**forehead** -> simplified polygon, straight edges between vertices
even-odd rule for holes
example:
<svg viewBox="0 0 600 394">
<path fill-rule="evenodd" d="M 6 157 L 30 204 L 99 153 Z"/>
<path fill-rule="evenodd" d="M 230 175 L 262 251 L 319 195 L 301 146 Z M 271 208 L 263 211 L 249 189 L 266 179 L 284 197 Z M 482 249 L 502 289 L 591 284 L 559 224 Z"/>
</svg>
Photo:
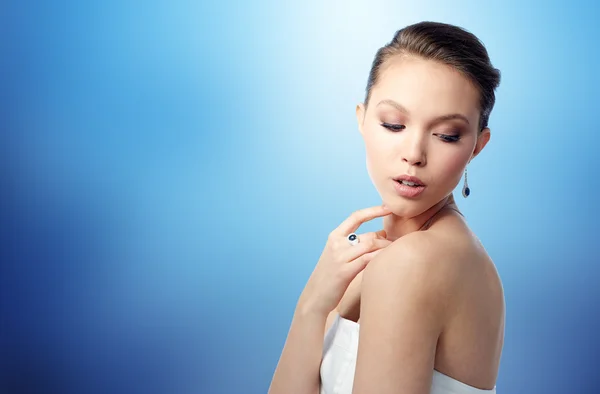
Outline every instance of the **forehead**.
<svg viewBox="0 0 600 394">
<path fill-rule="evenodd" d="M 375 104 L 384 99 L 391 99 L 399 103 L 409 111 L 412 116 L 433 117 L 450 113 L 461 113 L 468 117 L 472 124 L 476 124 L 479 117 L 479 92 L 470 80 L 451 67 L 439 62 L 416 57 L 398 56 L 389 60 L 385 63 L 378 80 L 371 93 L 371 100 Z"/>
</svg>

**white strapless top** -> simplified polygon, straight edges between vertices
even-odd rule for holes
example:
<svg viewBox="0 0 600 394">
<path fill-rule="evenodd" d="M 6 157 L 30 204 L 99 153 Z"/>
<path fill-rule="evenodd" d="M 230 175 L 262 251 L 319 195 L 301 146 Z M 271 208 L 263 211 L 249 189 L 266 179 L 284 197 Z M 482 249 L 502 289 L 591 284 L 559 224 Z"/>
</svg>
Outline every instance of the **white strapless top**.
<svg viewBox="0 0 600 394">
<path fill-rule="evenodd" d="M 320 371 L 321 379 L 321 385 L 320 394 L 351 394 L 352 392 L 359 338 L 359 323 L 343 318 L 337 313 L 334 322 L 325 335 L 323 350 L 323 357 Z M 430 394 L 496 394 L 496 389 L 484 390 L 473 387 L 434 370 Z"/>
</svg>

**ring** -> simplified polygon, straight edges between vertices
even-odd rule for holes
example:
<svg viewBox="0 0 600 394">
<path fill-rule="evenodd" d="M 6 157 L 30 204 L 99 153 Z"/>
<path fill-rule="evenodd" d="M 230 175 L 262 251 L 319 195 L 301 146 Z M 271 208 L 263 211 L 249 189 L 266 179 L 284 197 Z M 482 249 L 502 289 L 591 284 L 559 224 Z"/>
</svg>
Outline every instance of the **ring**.
<svg viewBox="0 0 600 394">
<path fill-rule="evenodd" d="M 358 237 L 355 233 L 352 233 L 347 236 L 347 238 L 348 242 L 353 246 L 359 243 L 360 241 Z"/>
</svg>

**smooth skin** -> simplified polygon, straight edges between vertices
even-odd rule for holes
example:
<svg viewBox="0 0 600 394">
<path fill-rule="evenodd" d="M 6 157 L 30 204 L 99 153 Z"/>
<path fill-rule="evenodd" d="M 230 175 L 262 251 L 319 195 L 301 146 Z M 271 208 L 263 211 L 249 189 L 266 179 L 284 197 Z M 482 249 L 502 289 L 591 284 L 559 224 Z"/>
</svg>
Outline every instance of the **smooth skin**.
<svg viewBox="0 0 600 394">
<path fill-rule="evenodd" d="M 479 130 L 479 91 L 468 79 L 447 65 L 411 56 L 397 56 L 386 63 L 367 106 L 359 104 L 356 110 L 358 126 L 365 143 L 368 173 L 389 212 L 383 216 L 383 231 L 378 234 L 359 234 L 371 246 L 360 249 L 347 243 L 344 237 L 362 222 L 378 216 L 372 211 L 359 211 L 331 234 L 324 251 L 299 300 L 285 346 L 268 393 L 318 394 L 319 390 L 323 336 L 338 313 L 342 318 L 360 323 L 359 344 L 353 394 L 375 393 L 429 394 L 434 369 L 464 383 L 480 389 L 492 389 L 496 383 L 504 337 L 505 306 L 502 285 L 494 264 L 479 241 L 458 213 L 448 208 L 456 206 L 452 192 L 459 182 L 467 164 L 480 153 L 490 139 L 490 129 Z M 417 176 L 427 187 L 417 198 L 400 197 L 395 191 L 393 178 L 403 174 Z M 416 231 L 430 218 L 435 216 L 431 225 L 426 231 Z"/>
<path fill-rule="evenodd" d="M 269 394 L 287 393 L 292 394 L 318 393 L 320 384 L 319 370 L 322 353 L 323 339 L 327 316 L 340 302 L 349 285 L 374 257 L 383 249 L 392 243 L 385 238 L 385 231 L 372 232 L 359 235 L 360 243 L 351 247 L 345 236 L 356 231 L 361 224 L 374 218 L 392 214 L 390 209 L 381 205 L 354 212 L 337 228 L 330 233 L 324 250 L 299 299 L 290 330 L 269 390 Z"/>
</svg>

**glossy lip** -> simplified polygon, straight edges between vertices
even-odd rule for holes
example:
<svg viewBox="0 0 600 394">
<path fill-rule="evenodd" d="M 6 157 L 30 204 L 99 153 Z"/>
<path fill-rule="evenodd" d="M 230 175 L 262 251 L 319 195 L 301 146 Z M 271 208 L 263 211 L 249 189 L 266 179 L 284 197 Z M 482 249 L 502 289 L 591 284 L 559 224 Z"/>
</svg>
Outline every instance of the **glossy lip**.
<svg viewBox="0 0 600 394">
<path fill-rule="evenodd" d="M 420 186 L 426 186 L 419 178 L 412 176 L 406 175 L 403 175 L 393 178 L 395 181 L 405 181 L 414 183 Z"/>
<path fill-rule="evenodd" d="M 408 198 L 415 198 L 422 194 L 426 187 L 422 185 L 420 186 L 409 186 L 405 185 L 398 181 L 394 180 L 394 188 L 397 194 L 403 197 Z"/>
</svg>

